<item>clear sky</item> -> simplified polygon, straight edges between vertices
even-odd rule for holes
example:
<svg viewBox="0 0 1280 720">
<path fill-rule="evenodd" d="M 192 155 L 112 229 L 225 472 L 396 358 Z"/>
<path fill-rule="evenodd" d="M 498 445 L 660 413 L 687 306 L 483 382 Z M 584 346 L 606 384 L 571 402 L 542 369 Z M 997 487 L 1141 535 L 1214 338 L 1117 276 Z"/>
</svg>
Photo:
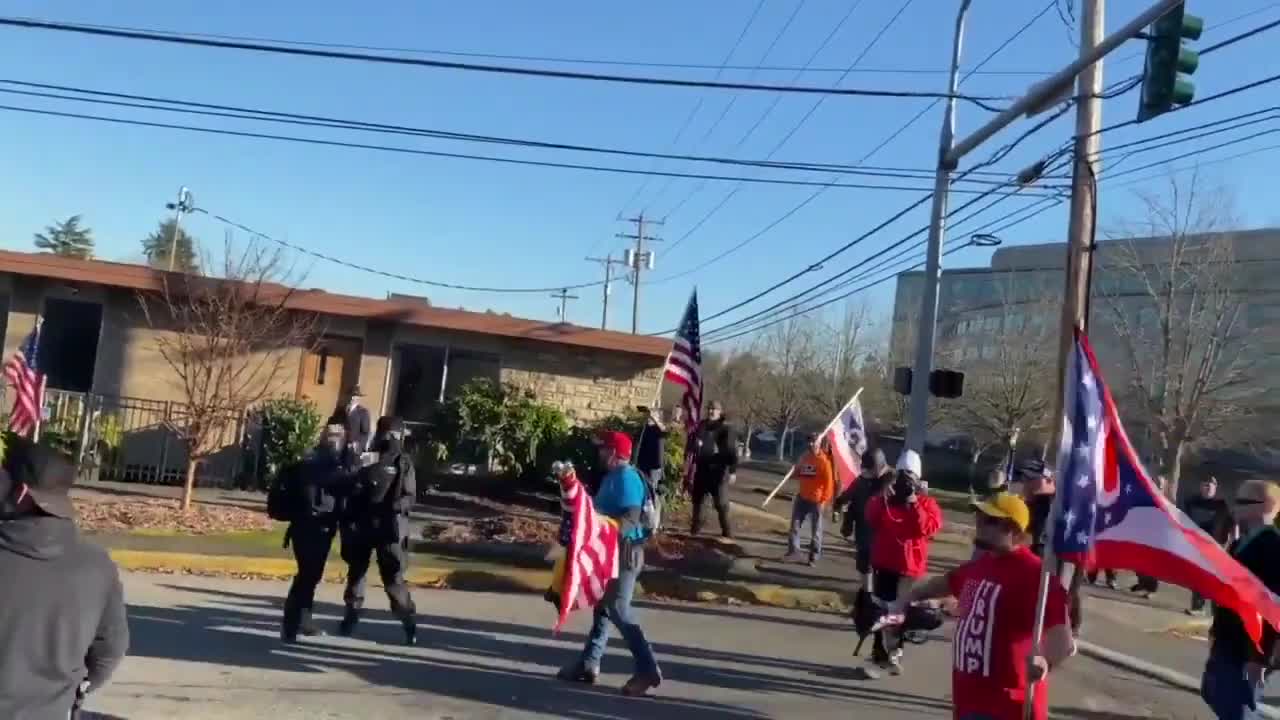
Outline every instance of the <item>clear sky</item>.
<svg viewBox="0 0 1280 720">
<path fill-rule="evenodd" d="M 653 281 L 687 271 L 754 235 L 805 199 L 816 188 L 747 184 L 691 234 L 689 230 L 734 190 L 735 184 L 539 168 L 113 125 L 0 110 L 5 190 L 0 195 L 0 241 L 5 248 L 31 250 L 31 235 L 52 221 L 80 212 L 93 229 L 101 258 L 134 261 L 180 185 L 191 187 L 197 205 L 266 233 L 335 257 L 413 277 L 484 286 L 552 286 L 596 280 L 602 271 L 582 258 L 622 250 L 620 214 L 664 216 Z M 855 163 L 932 101 L 913 98 L 827 97 L 781 148 L 779 144 L 815 106 L 815 96 L 777 96 L 771 93 L 624 85 L 289 57 L 0 27 L 0 78 L 472 133 L 633 149 L 762 159 L 835 163 Z M 249 3 L 134 0 L 118 2 L 8 0 L 2 14 L 74 22 L 424 50 L 699 64 L 712 69 L 574 65 L 479 58 L 487 62 L 711 80 L 748 22 L 758 0 L 658 0 L 642 3 L 405 0 L 356 4 L 325 0 Z M 956 1 L 914 0 L 870 51 L 866 45 L 904 3 L 900 0 L 766 0 L 728 64 L 843 68 L 865 53 L 842 86 L 944 91 L 944 74 L 867 72 L 889 69 L 940 70 L 947 64 Z M 738 251 L 694 273 L 643 287 L 641 330 L 673 328 L 695 283 L 706 315 L 727 307 L 811 263 L 919 197 L 920 192 L 833 188 Z M 435 150 L 649 169 L 655 161 L 197 117 L 3 94 L 0 104 Z M 961 90 L 984 96 L 1017 96 L 1038 76 L 1028 73 L 1059 68 L 1076 53 L 1064 0 L 1012 43 Z M 557 302 L 545 294 L 503 295 L 436 289 L 300 257 L 308 286 L 377 297 L 389 291 L 427 295 L 435 303 L 554 320 Z M 1265 136 L 1200 156 L 1203 162 L 1257 149 L 1244 158 L 1206 165 L 1203 172 L 1234 187 L 1245 225 L 1280 224 L 1274 201 L 1275 138 Z M 1206 56 L 1195 78 L 1200 97 L 1278 72 L 1273 31 Z M 984 57 L 1046 6 L 1041 0 L 974 0 L 964 54 L 966 67 Z M 1104 147 L 1273 105 L 1280 83 L 1103 136 Z M 1203 46 L 1280 17 L 1280 2 L 1191 0 L 1190 11 L 1207 18 Z M 927 169 L 934 162 L 941 111 L 939 104 L 866 162 L 875 165 Z M 795 292 L 864 258 L 925 223 L 928 203 L 785 290 Z M 1070 133 L 1070 114 L 1028 139 L 994 169 L 1014 171 L 1060 146 Z M 1000 233 L 1005 243 L 1060 241 L 1065 234 L 1065 204 Z M 1118 170 L 1274 128 L 1274 120 L 1227 134 L 1135 155 Z M 1159 172 L 1153 169 L 1103 186 L 1099 209 L 1108 220 L 1134 212 L 1131 188 L 1120 184 Z M 1143 43 L 1134 40 L 1105 65 L 1108 86 L 1141 72 Z M 587 287 L 569 307 L 570 322 L 599 324 L 600 289 Z M 791 84 L 794 70 L 725 70 L 720 79 Z M 197 214 L 186 225 L 205 246 L 221 247 L 225 226 Z M 1112 30 L 1147 6 L 1150 0 L 1111 0 L 1107 25 Z M 1136 92 L 1105 103 L 1104 124 L 1128 120 L 1136 113 Z M 630 287 L 615 286 L 610 326 L 630 328 Z M 664 163 L 662 169 L 753 176 L 753 168 Z M 960 104 L 959 134 L 966 134 L 991 115 L 971 104 Z M 1023 121 L 974 154 L 968 165 L 984 158 L 1032 123 Z M 947 258 L 951 265 L 982 264 L 990 252 L 973 248 Z M 970 228 L 1032 202 L 1014 197 L 970 224 Z M 844 182 L 879 182 L 925 188 L 930 180 L 846 177 Z M 894 286 L 888 282 L 867 294 L 877 309 L 890 306 Z M 791 293 L 781 291 L 707 326 L 768 306 Z M 832 85 L 840 72 L 805 72 L 804 84 Z M 852 7 L 852 13 L 822 53 L 812 54 Z M 695 106 L 698 111 L 677 144 L 672 142 Z M 820 173 L 784 176 L 827 181 Z"/>
</svg>

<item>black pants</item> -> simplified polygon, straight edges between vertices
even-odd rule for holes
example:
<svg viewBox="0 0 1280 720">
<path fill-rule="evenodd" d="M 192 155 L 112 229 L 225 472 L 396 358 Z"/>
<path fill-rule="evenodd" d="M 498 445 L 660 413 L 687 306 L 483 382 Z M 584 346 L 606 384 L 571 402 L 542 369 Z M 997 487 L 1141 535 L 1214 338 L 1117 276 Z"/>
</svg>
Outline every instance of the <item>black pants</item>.
<svg viewBox="0 0 1280 720">
<path fill-rule="evenodd" d="M 894 572 L 875 569 L 873 573 L 873 595 L 888 604 L 897 600 L 899 587 L 902 576 Z M 882 663 L 888 661 L 896 651 L 900 651 L 902 646 L 901 632 L 880 630 L 875 633 L 872 656 L 874 662 Z"/>
<path fill-rule="evenodd" d="M 718 516 L 722 535 L 727 538 L 732 536 L 729 512 L 728 483 L 728 474 L 720 470 L 695 473 L 692 491 L 692 534 L 697 534 L 701 531 L 703 522 L 702 511 L 705 498 L 710 495 Z"/>
<path fill-rule="evenodd" d="M 365 598 L 365 580 L 372 555 L 376 557 L 379 573 L 388 597 L 392 614 L 403 621 L 412 621 L 416 610 L 404 573 L 407 567 L 407 553 L 402 542 L 384 542 L 390 538 L 377 538 L 374 533 L 344 526 L 341 541 L 341 555 L 348 567 L 346 588 L 344 592 L 344 603 L 348 609 L 358 612 L 362 609 Z"/>
<path fill-rule="evenodd" d="M 1139 575 L 1138 580 L 1134 587 L 1134 592 L 1141 592 L 1154 593 L 1158 591 L 1159 585 L 1159 581 L 1155 578 L 1147 576 Z"/>
<path fill-rule="evenodd" d="M 283 631 L 286 636 L 295 636 L 301 623 L 303 612 L 312 610 L 316 589 L 323 579 L 327 559 L 336 530 L 333 524 L 314 521 L 301 521 L 290 524 L 289 539 L 297 565 L 297 572 L 291 584 L 284 606 Z"/>
</svg>

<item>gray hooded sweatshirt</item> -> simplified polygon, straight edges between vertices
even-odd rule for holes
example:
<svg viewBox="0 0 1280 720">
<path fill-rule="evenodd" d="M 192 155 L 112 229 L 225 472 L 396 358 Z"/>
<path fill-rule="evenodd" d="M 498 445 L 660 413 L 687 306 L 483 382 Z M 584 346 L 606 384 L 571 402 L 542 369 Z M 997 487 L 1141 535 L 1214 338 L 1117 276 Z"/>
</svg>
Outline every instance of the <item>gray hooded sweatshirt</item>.
<svg viewBox="0 0 1280 720">
<path fill-rule="evenodd" d="M 7 720 L 67 720 L 81 682 L 88 682 L 89 693 L 103 686 L 126 653 L 129 638 L 122 587 L 117 569 L 104 550 L 82 538 L 72 521 L 38 514 L 0 522 L 0 636 L 0 718 Z"/>
</svg>

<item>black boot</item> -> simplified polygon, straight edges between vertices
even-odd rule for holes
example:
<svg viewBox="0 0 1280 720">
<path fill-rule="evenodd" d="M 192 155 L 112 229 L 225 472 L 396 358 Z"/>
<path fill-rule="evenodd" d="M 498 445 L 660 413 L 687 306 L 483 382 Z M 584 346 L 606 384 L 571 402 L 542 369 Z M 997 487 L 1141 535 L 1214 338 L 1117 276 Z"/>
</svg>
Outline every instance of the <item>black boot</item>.
<svg viewBox="0 0 1280 720">
<path fill-rule="evenodd" d="M 314 622 L 312 616 L 312 611 L 308 609 L 302 612 L 298 633 L 306 637 L 311 637 L 324 636 L 325 634 Z"/>
<path fill-rule="evenodd" d="M 354 608 L 348 607 L 340 623 L 338 631 L 341 636 L 346 637 L 350 637 L 354 632 L 356 626 L 359 620 L 359 611 Z"/>
<path fill-rule="evenodd" d="M 417 643 L 417 630 L 416 621 L 412 618 L 407 618 L 402 620 L 402 625 L 405 635 L 405 644 L 408 646 L 415 646 Z"/>
<path fill-rule="evenodd" d="M 286 606 L 282 623 L 280 637 L 282 642 L 289 644 L 296 644 L 298 641 L 299 628 L 301 620 L 301 613 Z"/>
</svg>

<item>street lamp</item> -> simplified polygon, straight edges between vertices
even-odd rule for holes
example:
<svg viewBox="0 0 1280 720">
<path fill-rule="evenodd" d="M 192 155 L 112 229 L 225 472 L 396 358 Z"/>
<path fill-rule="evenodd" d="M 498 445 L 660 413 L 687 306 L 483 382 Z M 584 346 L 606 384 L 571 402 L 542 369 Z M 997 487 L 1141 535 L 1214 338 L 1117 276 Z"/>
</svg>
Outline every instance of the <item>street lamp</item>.
<svg viewBox="0 0 1280 720">
<path fill-rule="evenodd" d="M 969 244 L 978 247 L 995 247 L 1002 244 L 1002 240 L 993 234 L 981 233 L 971 235 Z"/>
</svg>

